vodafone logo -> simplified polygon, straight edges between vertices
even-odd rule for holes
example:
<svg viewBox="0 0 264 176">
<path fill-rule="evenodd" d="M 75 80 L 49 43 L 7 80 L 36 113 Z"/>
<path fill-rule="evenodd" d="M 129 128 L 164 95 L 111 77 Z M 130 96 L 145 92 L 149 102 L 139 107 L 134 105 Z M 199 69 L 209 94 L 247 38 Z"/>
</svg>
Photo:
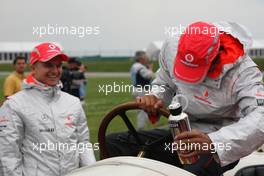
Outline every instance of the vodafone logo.
<svg viewBox="0 0 264 176">
<path fill-rule="evenodd" d="M 51 49 L 55 49 L 57 47 L 55 45 L 51 44 L 49 44 L 49 48 Z"/>
<path fill-rule="evenodd" d="M 189 54 L 186 54 L 185 56 L 185 60 L 190 63 L 191 63 L 195 60 L 194 59 L 193 55 Z"/>
</svg>

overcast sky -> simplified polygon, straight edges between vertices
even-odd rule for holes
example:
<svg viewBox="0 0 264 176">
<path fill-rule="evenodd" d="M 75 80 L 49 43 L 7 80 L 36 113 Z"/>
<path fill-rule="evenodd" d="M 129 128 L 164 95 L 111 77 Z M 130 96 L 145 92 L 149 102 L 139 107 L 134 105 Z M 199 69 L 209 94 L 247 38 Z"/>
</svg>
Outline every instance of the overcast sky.
<svg viewBox="0 0 264 176">
<path fill-rule="evenodd" d="M 174 0 L 56 0 L 0 0 L 0 41 L 56 41 L 62 44 L 66 51 L 112 51 L 123 52 L 132 51 L 146 47 L 152 41 L 163 40 L 167 37 L 165 32 L 167 27 L 185 25 L 195 21 L 207 21 L 211 22 L 218 21 L 233 21 L 243 24 L 252 34 L 253 38 L 258 39 L 264 39 L 264 25 L 263 21 L 264 13 L 264 0 L 223 0 L 219 1 L 207 0 L 180 1 Z M 58 34 L 44 35 L 40 38 L 40 27 L 45 27 L 47 31 L 48 26 L 53 27 L 66 27 L 73 29 L 84 27 L 88 30 L 86 35 L 82 37 L 82 31 L 75 35 L 74 30 L 70 35 Z"/>
</svg>

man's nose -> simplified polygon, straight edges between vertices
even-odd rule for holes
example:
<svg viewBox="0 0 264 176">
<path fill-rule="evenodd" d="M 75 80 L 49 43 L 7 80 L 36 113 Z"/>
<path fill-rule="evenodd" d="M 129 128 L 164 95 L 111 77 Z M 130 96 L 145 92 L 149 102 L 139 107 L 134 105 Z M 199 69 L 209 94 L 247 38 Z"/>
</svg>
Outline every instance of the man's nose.
<svg viewBox="0 0 264 176">
<path fill-rule="evenodd" d="M 60 69 L 60 67 L 56 65 L 53 65 L 51 69 L 52 72 L 55 73 L 59 73 Z"/>
</svg>

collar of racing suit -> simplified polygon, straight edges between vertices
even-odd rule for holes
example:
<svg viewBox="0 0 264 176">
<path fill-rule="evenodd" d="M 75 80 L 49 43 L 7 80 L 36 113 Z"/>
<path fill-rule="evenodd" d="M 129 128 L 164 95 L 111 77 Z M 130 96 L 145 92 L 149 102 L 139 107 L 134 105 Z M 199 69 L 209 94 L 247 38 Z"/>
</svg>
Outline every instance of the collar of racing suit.
<svg viewBox="0 0 264 176">
<path fill-rule="evenodd" d="M 212 79 L 205 79 L 204 84 L 218 88 L 220 88 L 221 82 L 222 79 L 227 72 L 236 65 L 240 63 L 243 59 L 245 57 L 241 57 L 241 56 L 245 55 L 243 46 L 238 39 L 237 39 L 231 35 L 226 33 L 224 33 L 220 35 L 220 46 L 221 50 L 219 53 L 219 59 L 215 66 L 215 67 L 212 71 L 208 73 L 208 77 Z"/>
<path fill-rule="evenodd" d="M 50 98 L 54 98 L 58 96 L 62 87 L 62 83 L 60 82 L 55 86 L 49 86 L 38 81 L 34 78 L 32 74 L 29 74 L 23 81 L 22 85 L 22 89 L 35 89 L 42 93 L 45 96 Z"/>
</svg>

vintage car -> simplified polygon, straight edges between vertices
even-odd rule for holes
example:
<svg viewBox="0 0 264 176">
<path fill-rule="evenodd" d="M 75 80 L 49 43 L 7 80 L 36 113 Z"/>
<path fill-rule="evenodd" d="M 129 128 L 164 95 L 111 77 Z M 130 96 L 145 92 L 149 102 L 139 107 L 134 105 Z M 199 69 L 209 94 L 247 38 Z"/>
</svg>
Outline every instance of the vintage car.
<svg viewBox="0 0 264 176">
<path fill-rule="evenodd" d="M 111 176 L 124 176 L 122 175 L 131 176 L 185 176 L 195 176 L 193 174 L 175 166 L 158 161 L 141 157 L 142 155 L 137 156 L 139 157 L 131 156 L 122 156 L 118 157 L 108 158 L 108 152 L 105 141 L 105 136 L 107 128 L 109 124 L 114 118 L 118 116 L 122 118 L 128 129 L 132 134 L 137 136 L 137 132 L 130 121 L 126 114 L 126 111 L 135 109 L 139 109 L 138 105 L 132 101 L 128 103 L 122 104 L 116 107 L 110 112 L 105 116 L 101 123 L 99 130 L 98 136 L 98 140 L 100 148 L 100 154 L 101 160 L 97 162 L 93 165 L 85 167 L 78 169 L 67 175 L 68 176 L 100 176 L 104 175 Z M 264 176 L 264 146 L 258 150 L 254 152 L 250 155 L 241 159 L 238 164 L 235 168 L 224 173 L 224 176 Z M 160 109 L 159 113 L 166 117 L 169 117 L 169 112 L 165 109 Z M 141 148 L 145 148 L 150 144 L 142 144 L 147 146 Z"/>
</svg>

